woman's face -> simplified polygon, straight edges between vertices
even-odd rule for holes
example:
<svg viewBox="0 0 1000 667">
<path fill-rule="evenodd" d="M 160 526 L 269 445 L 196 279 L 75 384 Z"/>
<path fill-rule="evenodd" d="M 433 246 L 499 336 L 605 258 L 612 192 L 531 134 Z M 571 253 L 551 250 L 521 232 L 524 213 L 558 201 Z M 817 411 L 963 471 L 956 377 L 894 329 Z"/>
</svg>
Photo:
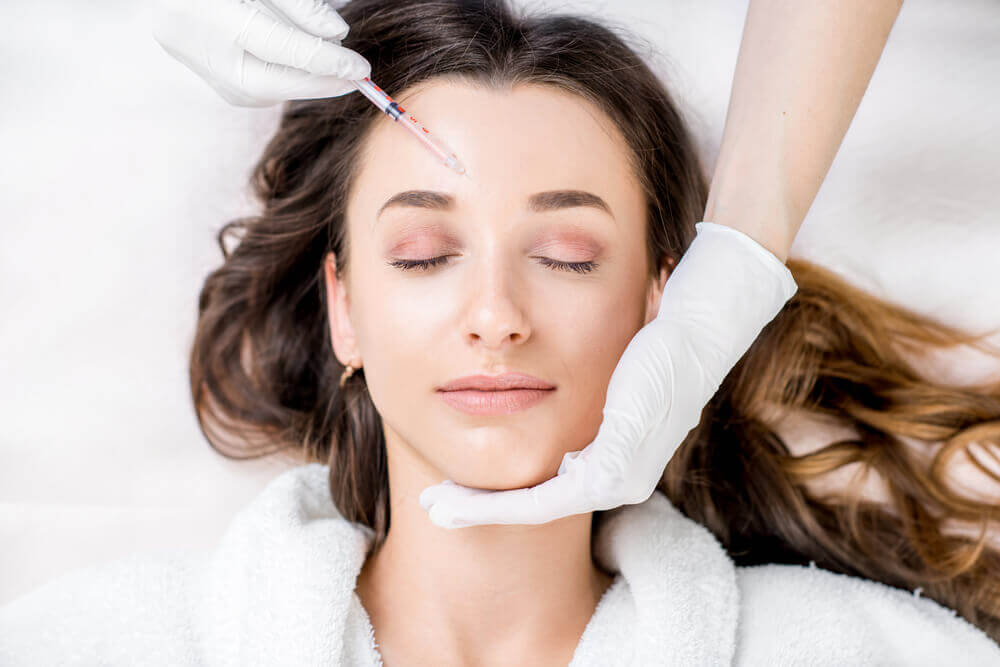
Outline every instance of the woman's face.
<svg viewBox="0 0 1000 667">
<path fill-rule="evenodd" d="M 454 80 L 434 80 L 399 96 L 398 101 L 449 144 L 466 166 L 466 176 L 456 174 L 438 162 L 415 139 L 388 120 L 378 120 L 367 138 L 347 206 L 349 272 L 337 282 L 331 254 L 325 267 L 333 345 L 340 363 L 362 364 L 370 394 L 382 418 L 391 460 L 396 450 L 425 465 L 432 484 L 446 477 L 466 486 L 501 490 L 533 485 L 555 475 L 564 453 L 584 448 L 597 434 L 610 375 L 630 338 L 655 315 L 665 271 L 656 282 L 647 276 L 644 196 L 628 160 L 628 148 L 610 119 L 589 101 L 554 88 L 526 84 L 502 91 Z M 450 404 L 440 386 L 462 376 L 522 372 L 555 386 L 529 407 L 502 414 L 471 414 Z M 403 265 L 445 257 L 430 268 Z M 577 271 L 552 263 L 575 263 Z"/>
</svg>

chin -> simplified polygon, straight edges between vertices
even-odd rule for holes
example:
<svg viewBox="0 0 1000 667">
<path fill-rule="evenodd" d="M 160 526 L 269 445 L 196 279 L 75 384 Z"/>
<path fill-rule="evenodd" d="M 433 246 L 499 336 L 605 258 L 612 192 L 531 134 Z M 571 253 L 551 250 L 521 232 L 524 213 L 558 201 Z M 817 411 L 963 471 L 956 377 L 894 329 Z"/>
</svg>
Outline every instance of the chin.
<svg viewBox="0 0 1000 667">
<path fill-rule="evenodd" d="M 493 462 L 484 463 L 480 466 L 476 466 L 479 472 L 473 474 L 468 466 L 450 478 L 459 484 L 469 487 L 490 490 L 510 490 L 531 487 L 540 484 L 556 475 L 564 453 L 559 451 L 552 461 L 512 461 L 510 466 L 500 466 Z"/>
</svg>

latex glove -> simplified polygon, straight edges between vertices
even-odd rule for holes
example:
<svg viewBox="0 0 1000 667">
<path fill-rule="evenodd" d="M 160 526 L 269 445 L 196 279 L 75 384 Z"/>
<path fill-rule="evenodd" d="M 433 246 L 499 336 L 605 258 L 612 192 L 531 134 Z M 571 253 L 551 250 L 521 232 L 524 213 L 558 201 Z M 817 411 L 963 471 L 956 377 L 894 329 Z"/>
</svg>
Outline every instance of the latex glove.
<svg viewBox="0 0 1000 667">
<path fill-rule="evenodd" d="M 323 0 L 153 0 L 152 28 L 154 37 L 168 53 L 202 77 L 226 100 L 234 105 L 257 107 L 267 106 L 291 99 L 309 99 L 336 96 L 356 90 L 348 80 L 365 78 L 370 72 L 370 64 L 356 52 L 339 45 L 350 29 L 336 11 Z"/>
<path fill-rule="evenodd" d="M 674 452 L 699 421 L 702 410 L 766 324 L 771 321 L 798 289 L 791 273 L 780 259 L 741 231 L 711 222 L 698 222 L 696 236 L 665 284 L 657 316 L 638 331 L 625 349 L 609 381 L 601 425 L 595 439 L 582 450 L 566 453 L 555 477 L 531 488 L 497 491 L 466 487 L 449 480 L 422 490 L 419 500 L 434 524 L 448 528 L 484 524 L 540 524 L 571 515 L 643 502 L 652 494 Z"/>
</svg>

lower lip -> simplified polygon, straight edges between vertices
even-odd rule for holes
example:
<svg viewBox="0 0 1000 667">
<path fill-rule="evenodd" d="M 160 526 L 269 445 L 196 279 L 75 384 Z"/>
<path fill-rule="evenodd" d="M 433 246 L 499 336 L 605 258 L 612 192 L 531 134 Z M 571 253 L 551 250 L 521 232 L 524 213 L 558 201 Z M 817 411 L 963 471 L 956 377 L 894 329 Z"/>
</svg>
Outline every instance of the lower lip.
<svg viewBox="0 0 1000 667">
<path fill-rule="evenodd" d="M 497 415 L 514 413 L 528 408 L 538 403 L 551 394 L 555 389 L 514 389 L 516 390 L 494 391 L 464 390 L 454 391 L 440 391 L 439 393 L 444 401 L 453 407 L 463 412 L 474 415 Z"/>
</svg>

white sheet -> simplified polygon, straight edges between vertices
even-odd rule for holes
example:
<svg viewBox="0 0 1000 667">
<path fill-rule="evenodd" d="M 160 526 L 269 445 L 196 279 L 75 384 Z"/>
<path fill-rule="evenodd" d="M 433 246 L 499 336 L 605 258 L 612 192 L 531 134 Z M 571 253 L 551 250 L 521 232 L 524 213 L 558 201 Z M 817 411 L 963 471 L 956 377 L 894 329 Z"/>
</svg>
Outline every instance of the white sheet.
<svg viewBox="0 0 1000 667">
<path fill-rule="evenodd" d="M 0 5 L 0 141 L 5 159 L 0 164 L 0 424 L 0 604 L 66 570 L 141 550 L 203 546 L 213 542 L 230 516 L 285 466 L 281 461 L 228 462 L 211 451 L 196 425 L 186 384 L 186 354 L 194 326 L 198 288 L 220 257 L 213 235 L 224 222 L 247 211 L 245 177 L 273 127 L 279 109 L 241 109 L 228 106 L 210 88 L 160 50 L 149 34 L 146 3 L 7 0 Z M 884 297 L 973 330 L 1000 326 L 1000 136 L 996 112 L 1000 99 L 1000 4 L 986 0 L 947 4 L 930 0 L 907 0 L 865 99 L 791 253 L 816 260 Z M 658 66 L 687 108 L 707 164 L 712 164 L 720 136 L 747 3 L 727 0 L 549 3 L 570 11 L 591 11 L 636 30 L 664 54 Z M 939 359 L 938 371 L 956 380 L 995 376 L 999 366 L 972 355 L 955 364 L 953 357 Z"/>
</svg>

